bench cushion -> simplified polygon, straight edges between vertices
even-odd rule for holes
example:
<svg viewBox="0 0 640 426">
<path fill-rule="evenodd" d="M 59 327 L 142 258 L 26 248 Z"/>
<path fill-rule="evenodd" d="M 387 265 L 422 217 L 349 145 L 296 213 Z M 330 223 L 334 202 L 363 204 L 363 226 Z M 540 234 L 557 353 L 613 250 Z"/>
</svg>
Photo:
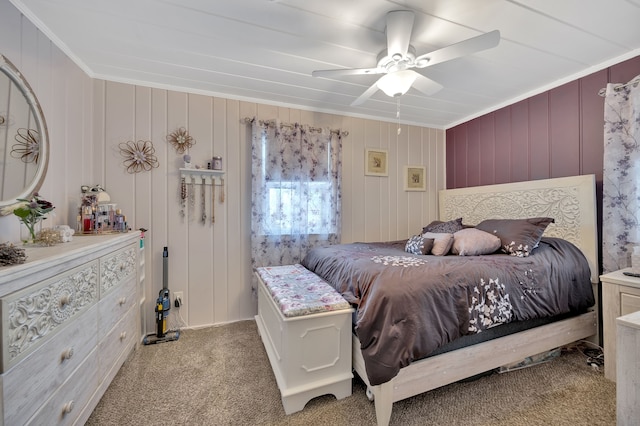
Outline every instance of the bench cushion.
<svg viewBox="0 0 640 426">
<path fill-rule="evenodd" d="M 299 264 L 280 266 L 262 267 L 256 268 L 257 272 L 285 317 L 293 317 L 323 312 L 350 309 L 349 303 L 332 287 L 321 278 Z"/>
</svg>

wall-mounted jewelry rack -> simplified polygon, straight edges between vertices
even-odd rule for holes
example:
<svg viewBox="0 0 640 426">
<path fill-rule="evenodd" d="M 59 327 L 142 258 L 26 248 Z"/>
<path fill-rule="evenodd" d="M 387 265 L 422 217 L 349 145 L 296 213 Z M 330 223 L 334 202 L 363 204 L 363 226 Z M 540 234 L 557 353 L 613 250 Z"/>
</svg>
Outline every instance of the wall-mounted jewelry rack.
<svg viewBox="0 0 640 426">
<path fill-rule="evenodd" d="M 202 224 L 206 224 L 209 219 L 212 224 L 215 223 L 215 209 L 216 199 L 221 205 L 225 200 L 224 175 L 224 170 L 180 168 L 180 200 L 181 208 L 180 212 L 181 216 L 185 217 L 188 211 L 196 211 L 195 201 L 196 195 L 195 185 L 200 185 L 200 190 L 201 218 Z M 206 186 L 210 185 L 210 194 L 208 197 Z M 216 186 L 221 187 L 216 198 Z M 210 204 L 209 211 L 207 208 L 207 198 L 209 198 Z M 190 207 L 190 209 L 187 208 L 187 200 Z"/>
<path fill-rule="evenodd" d="M 213 184 L 218 186 L 223 184 L 225 171 L 221 170 L 201 169 L 181 168 L 179 169 L 181 176 L 181 178 L 190 179 L 192 180 L 194 184 L 201 184 L 204 179 L 205 184 L 209 185 Z"/>
</svg>

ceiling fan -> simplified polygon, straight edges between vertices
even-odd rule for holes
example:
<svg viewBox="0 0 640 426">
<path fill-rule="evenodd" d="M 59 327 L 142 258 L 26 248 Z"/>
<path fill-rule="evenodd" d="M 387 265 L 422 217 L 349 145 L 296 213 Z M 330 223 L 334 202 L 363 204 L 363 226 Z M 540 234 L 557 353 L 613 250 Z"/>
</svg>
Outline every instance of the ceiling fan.
<svg viewBox="0 0 640 426">
<path fill-rule="evenodd" d="M 351 75 L 367 75 L 382 74 L 382 76 L 350 105 L 355 106 L 362 104 L 379 89 L 392 98 L 405 94 L 412 86 L 419 91 L 429 96 L 441 90 L 443 86 L 412 69 L 421 70 L 430 66 L 497 46 L 500 40 L 500 32 L 495 30 L 428 53 L 417 56 L 415 49 L 410 43 L 414 20 L 414 12 L 405 9 L 387 12 L 386 22 L 387 47 L 378 54 L 376 68 L 317 70 L 312 72 L 313 77 L 335 77 Z"/>
</svg>

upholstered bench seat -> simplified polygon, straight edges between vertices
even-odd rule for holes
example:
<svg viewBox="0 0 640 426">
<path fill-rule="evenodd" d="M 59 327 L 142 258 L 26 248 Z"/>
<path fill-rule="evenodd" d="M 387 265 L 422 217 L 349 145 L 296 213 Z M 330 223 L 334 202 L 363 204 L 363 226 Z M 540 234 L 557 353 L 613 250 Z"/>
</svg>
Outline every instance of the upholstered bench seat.
<svg viewBox="0 0 640 426">
<path fill-rule="evenodd" d="M 321 278 L 299 264 L 257 268 L 255 272 L 258 279 L 258 313 L 256 322 L 279 388 L 285 413 L 289 414 L 302 410 L 308 401 L 318 396 L 332 394 L 339 400 L 352 394 L 351 349 L 351 317 L 353 310 L 340 294 Z"/>
<path fill-rule="evenodd" d="M 349 309 L 350 305 L 338 292 L 321 278 L 299 264 L 256 268 L 257 272 L 285 317 L 293 317 L 315 313 L 339 310 Z"/>
</svg>

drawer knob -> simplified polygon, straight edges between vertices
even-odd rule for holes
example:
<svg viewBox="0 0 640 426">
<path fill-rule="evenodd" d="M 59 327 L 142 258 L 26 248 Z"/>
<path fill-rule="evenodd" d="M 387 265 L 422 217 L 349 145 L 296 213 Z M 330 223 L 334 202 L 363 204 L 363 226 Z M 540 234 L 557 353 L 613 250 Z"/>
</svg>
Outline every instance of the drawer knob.
<svg viewBox="0 0 640 426">
<path fill-rule="evenodd" d="M 73 355 L 74 351 L 72 347 L 65 349 L 62 353 L 61 358 L 63 361 L 66 360 L 70 360 Z"/>
<path fill-rule="evenodd" d="M 126 335 L 127 335 L 126 331 L 123 331 L 122 333 L 121 331 L 120 338 L 121 341 L 126 339 Z"/>
<path fill-rule="evenodd" d="M 67 414 L 71 412 L 73 410 L 74 404 L 73 400 L 72 400 L 70 401 L 69 401 L 63 405 L 63 414 Z"/>
<path fill-rule="evenodd" d="M 121 297 L 118 302 L 121 306 L 125 304 L 126 302 L 126 297 Z"/>
</svg>

